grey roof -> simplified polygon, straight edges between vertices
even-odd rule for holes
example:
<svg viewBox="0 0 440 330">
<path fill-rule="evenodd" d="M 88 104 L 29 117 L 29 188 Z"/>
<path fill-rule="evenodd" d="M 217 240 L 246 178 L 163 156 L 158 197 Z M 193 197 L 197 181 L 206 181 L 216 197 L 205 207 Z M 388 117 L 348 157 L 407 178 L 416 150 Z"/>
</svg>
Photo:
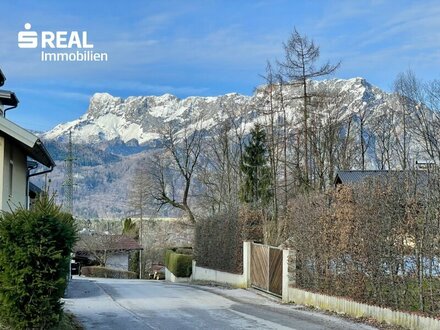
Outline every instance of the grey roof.
<svg viewBox="0 0 440 330">
<path fill-rule="evenodd" d="M 373 170 L 366 171 L 356 170 L 352 170 L 348 171 L 338 171 L 335 180 L 335 184 L 339 184 L 341 183 L 346 184 L 357 183 L 362 181 L 366 179 L 367 178 L 374 178 L 386 176 L 389 174 L 389 171 Z"/>
<path fill-rule="evenodd" d="M 1 69 L 0 70 L 0 87 L 3 86 L 6 79 L 6 78 L 3 73 Z"/>
<path fill-rule="evenodd" d="M 75 252 L 101 251 L 124 251 L 143 250 L 143 247 L 133 238 L 128 236 L 122 235 L 84 235 L 77 241 L 74 247 Z"/>
<path fill-rule="evenodd" d="M 4 136 L 11 139 L 15 142 L 25 151 L 28 156 L 42 164 L 48 167 L 52 167 L 55 166 L 55 163 L 47 150 L 43 144 L 37 136 L 33 134 L 5 118 L 0 116 L 0 135 Z"/>
<path fill-rule="evenodd" d="M 36 194 L 40 194 L 43 190 L 39 187 L 31 182 L 29 182 L 29 191 L 34 193 Z"/>
<path fill-rule="evenodd" d="M 399 180 L 404 178 L 408 174 L 412 173 L 416 173 L 418 177 L 421 177 L 422 179 L 420 183 L 427 184 L 427 180 L 428 172 L 424 171 L 417 171 L 413 172 L 409 171 L 383 170 L 368 170 L 364 171 L 360 170 L 351 170 L 349 171 L 338 171 L 334 181 L 334 185 L 343 184 L 352 184 L 359 183 L 367 179 L 388 179 L 392 177 L 397 177 Z"/>
</svg>

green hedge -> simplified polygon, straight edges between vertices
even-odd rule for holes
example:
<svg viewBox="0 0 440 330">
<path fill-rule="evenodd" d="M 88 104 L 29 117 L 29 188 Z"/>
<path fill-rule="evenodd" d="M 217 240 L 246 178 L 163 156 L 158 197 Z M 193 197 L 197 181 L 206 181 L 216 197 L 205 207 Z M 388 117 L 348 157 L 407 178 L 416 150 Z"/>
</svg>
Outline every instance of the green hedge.
<svg viewBox="0 0 440 330">
<path fill-rule="evenodd" d="M 55 205 L 52 198 L 42 197 L 35 205 L 33 211 L 20 208 L 11 213 L 3 213 L 0 218 L 0 323 L 15 329 L 46 329 L 56 326 L 60 321 L 62 314 L 62 304 L 61 299 L 66 288 L 69 271 L 70 256 L 76 237 L 74 221 L 71 215 L 61 212 L 59 207 Z"/>
<path fill-rule="evenodd" d="M 165 265 L 167 269 L 177 277 L 189 277 L 192 273 L 192 255 L 188 254 L 184 254 L 175 252 L 175 251 L 182 252 L 186 252 L 190 253 L 191 249 L 189 248 L 181 249 L 183 248 L 174 248 L 176 249 L 167 250 L 165 256 Z"/>
<path fill-rule="evenodd" d="M 81 268 L 81 275 L 88 277 L 112 278 L 123 279 L 137 279 L 138 277 L 137 273 L 129 271 L 119 270 L 107 268 L 99 266 L 86 266 Z"/>
</svg>

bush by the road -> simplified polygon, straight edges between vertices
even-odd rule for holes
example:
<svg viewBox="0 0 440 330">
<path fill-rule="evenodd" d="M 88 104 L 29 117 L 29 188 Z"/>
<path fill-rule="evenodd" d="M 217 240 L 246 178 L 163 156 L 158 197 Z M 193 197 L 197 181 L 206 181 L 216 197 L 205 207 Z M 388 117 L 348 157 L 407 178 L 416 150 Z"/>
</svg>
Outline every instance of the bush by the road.
<svg viewBox="0 0 440 330">
<path fill-rule="evenodd" d="M 301 288 L 330 295 L 349 297 L 357 301 L 402 310 L 423 312 L 440 318 L 440 174 L 419 172 L 400 174 L 379 180 L 369 180 L 352 187 L 342 186 L 327 194 L 311 194 L 297 197 L 290 203 L 286 218 L 284 237 L 296 251 L 296 268 L 292 271 L 296 272 L 296 285 Z"/>
<path fill-rule="evenodd" d="M 137 273 L 136 272 L 120 270 L 112 269 L 104 267 L 98 266 L 86 266 L 81 268 L 81 275 L 88 277 L 110 278 L 125 279 L 137 279 L 138 277 Z"/>
<path fill-rule="evenodd" d="M 62 212 L 54 203 L 52 198 L 42 197 L 35 205 L 32 211 L 21 208 L 11 213 L 3 213 L 0 219 L 0 319 L 2 323 L 15 329 L 46 329 L 58 324 L 62 316 L 62 304 L 60 300 L 66 288 L 69 269 L 70 256 L 76 237 L 76 232 L 72 216 Z"/>
<path fill-rule="evenodd" d="M 242 249 L 244 233 L 244 227 L 237 210 L 226 212 L 208 216 L 199 220 L 196 225 L 195 236 L 195 248 L 194 254 L 197 265 L 226 272 L 242 274 Z"/>
<path fill-rule="evenodd" d="M 165 265 L 167 269 L 177 277 L 187 277 L 191 276 L 192 272 L 192 255 L 186 254 L 178 253 L 172 250 L 167 250 L 165 257 Z M 183 250 L 179 250 L 179 252 L 186 252 Z M 186 251 L 189 253 L 189 250 Z"/>
</svg>

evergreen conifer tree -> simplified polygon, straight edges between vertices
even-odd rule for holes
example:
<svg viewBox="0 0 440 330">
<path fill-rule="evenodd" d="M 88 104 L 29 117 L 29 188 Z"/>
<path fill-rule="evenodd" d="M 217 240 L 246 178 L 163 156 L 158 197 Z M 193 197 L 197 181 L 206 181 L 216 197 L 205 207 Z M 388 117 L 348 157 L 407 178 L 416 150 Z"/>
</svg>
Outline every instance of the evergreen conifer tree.
<svg viewBox="0 0 440 330">
<path fill-rule="evenodd" d="M 266 144 L 266 133 L 260 124 L 256 124 L 252 130 L 249 142 L 244 151 L 240 169 L 243 174 L 243 180 L 240 192 L 240 198 L 242 202 L 248 203 L 255 207 L 265 207 L 270 203 L 271 195 L 271 188 L 270 169 L 268 163 L 268 152 Z"/>
</svg>

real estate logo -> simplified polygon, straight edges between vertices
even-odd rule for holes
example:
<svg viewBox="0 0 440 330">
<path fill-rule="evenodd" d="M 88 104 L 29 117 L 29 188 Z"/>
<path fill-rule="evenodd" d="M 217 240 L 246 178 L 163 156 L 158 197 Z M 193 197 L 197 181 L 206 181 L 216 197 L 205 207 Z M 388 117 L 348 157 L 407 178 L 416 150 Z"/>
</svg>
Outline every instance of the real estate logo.
<svg viewBox="0 0 440 330">
<path fill-rule="evenodd" d="M 30 23 L 26 23 L 23 28 L 26 30 L 18 32 L 18 48 L 31 49 L 42 48 L 40 59 L 45 62 L 77 62 L 94 61 L 92 62 L 108 61 L 108 54 L 104 52 L 93 52 L 94 44 L 89 41 L 87 31 L 42 31 L 39 33 L 36 31 L 32 31 L 32 26 Z M 54 51 L 46 51 L 46 49 L 50 49 Z"/>
</svg>

